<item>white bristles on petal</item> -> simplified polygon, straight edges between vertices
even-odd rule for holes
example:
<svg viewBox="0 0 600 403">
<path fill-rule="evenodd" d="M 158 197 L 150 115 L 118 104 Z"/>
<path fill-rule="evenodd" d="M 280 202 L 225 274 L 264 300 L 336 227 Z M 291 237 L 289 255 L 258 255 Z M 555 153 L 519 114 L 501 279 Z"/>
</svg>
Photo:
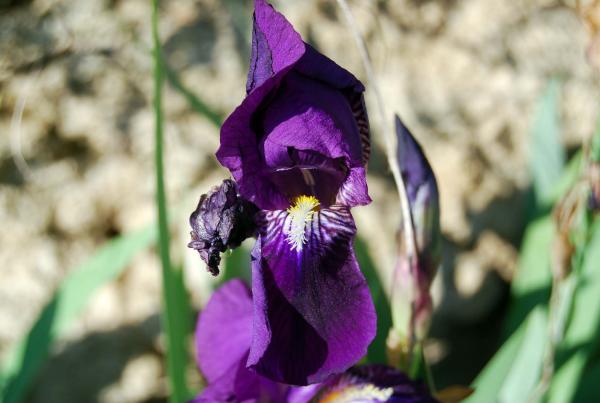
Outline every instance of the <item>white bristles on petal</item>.
<svg viewBox="0 0 600 403">
<path fill-rule="evenodd" d="M 306 241 L 305 230 L 306 224 L 311 222 L 314 214 L 318 209 L 319 205 L 319 201 L 313 196 L 299 196 L 294 201 L 291 207 L 287 210 L 290 219 L 290 223 L 285 230 L 288 243 L 290 244 L 293 250 L 300 251 Z"/>
<path fill-rule="evenodd" d="M 362 384 L 360 385 L 346 385 L 342 387 L 333 388 L 333 390 L 322 397 L 320 401 L 322 403 L 360 402 L 367 401 L 375 401 L 382 402 L 387 401 L 392 396 L 394 391 L 392 387 L 384 388 L 380 388 L 372 384 Z"/>
</svg>

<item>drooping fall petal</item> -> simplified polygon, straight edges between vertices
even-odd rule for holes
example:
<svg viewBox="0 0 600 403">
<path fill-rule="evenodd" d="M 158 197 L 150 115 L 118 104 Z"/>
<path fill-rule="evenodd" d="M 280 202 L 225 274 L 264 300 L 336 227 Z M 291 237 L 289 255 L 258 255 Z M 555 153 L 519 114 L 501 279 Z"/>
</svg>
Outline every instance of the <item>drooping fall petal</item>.
<svg viewBox="0 0 600 403">
<path fill-rule="evenodd" d="M 292 225 L 290 214 L 286 211 L 267 212 L 253 255 L 254 334 L 248 363 L 259 373 L 273 380 L 299 385 L 319 382 L 332 374 L 342 372 L 357 362 L 364 355 L 376 332 L 376 318 L 373 304 L 366 281 L 359 269 L 352 247 L 355 228 L 349 209 L 345 207 L 333 207 L 316 211 L 306 230 L 306 242 L 299 250 L 293 248 L 286 236 L 287 229 Z"/>
<path fill-rule="evenodd" d="M 320 385 L 313 385 L 305 387 L 292 387 L 274 382 L 255 373 L 246 367 L 253 330 L 253 304 L 249 288 L 241 280 L 231 280 L 219 288 L 213 295 L 199 317 L 196 334 L 197 363 L 207 381 L 207 387 L 192 401 L 197 403 L 242 402 L 308 403 L 319 389 Z"/>
</svg>

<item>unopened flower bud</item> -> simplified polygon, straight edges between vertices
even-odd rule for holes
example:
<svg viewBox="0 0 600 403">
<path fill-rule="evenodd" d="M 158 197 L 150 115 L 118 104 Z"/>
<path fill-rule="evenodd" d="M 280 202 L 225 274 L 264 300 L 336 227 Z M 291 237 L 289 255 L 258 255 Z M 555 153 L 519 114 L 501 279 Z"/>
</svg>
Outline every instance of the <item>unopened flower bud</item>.
<svg viewBox="0 0 600 403">
<path fill-rule="evenodd" d="M 430 165 L 421 147 L 400 119 L 396 116 L 396 130 L 398 145 L 397 157 L 403 179 L 405 183 L 407 193 L 421 269 L 426 271 L 422 273 L 430 283 L 435 275 L 441 258 L 440 249 L 440 243 L 439 198 L 436 178 Z"/>
<path fill-rule="evenodd" d="M 405 239 L 404 232 L 400 230 L 397 261 L 394 270 L 392 308 L 395 336 L 410 349 L 413 342 L 422 340 L 427 332 L 433 308 L 430 293 L 430 287 L 440 262 L 439 200 L 436 180 L 432 170 L 420 146 L 398 117 L 396 117 L 396 132 L 398 145 L 397 154 L 398 165 L 405 184 L 410 211 L 410 217 L 403 217 L 403 220 L 410 220 L 415 239 Z M 415 256 L 408 255 L 410 249 L 407 245 L 414 242 Z"/>
</svg>

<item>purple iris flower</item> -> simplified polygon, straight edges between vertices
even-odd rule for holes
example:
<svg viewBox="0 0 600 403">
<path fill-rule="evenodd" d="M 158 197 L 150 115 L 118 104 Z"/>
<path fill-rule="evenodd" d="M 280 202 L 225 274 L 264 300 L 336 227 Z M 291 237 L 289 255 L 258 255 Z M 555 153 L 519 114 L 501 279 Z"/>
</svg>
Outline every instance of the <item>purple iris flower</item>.
<svg viewBox="0 0 600 403">
<path fill-rule="evenodd" d="M 357 230 L 349 208 L 370 203 L 366 181 L 365 166 L 369 156 L 369 127 L 363 97 L 364 87 L 354 76 L 306 44 L 286 19 L 264 0 L 255 0 L 255 6 L 251 61 L 247 84 L 247 96 L 224 123 L 221 132 L 221 145 L 216 154 L 220 163 L 229 169 L 237 185 L 237 199 L 253 203 L 258 211 L 254 216 L 257 241 L 252 253 L 253 330 L 245 366 L 274 381 L 302 385 L 320 382 L 331 374 L 343 372 L 358 361 L 365 353 L 376 332 L 376 315 L 366 280 L 360 270 L 353 249 L 353 239 Z M 194 247 L 206 256 L 223 248 L 222 243 L 211 249 L 214 239 L 207 243 L 198 236 Z M 192 228 L 217 228 L 197 223 L 210 215 L 205 211 L 192 217 Z"/>
<path fill-rule="evenodd" d="M 215 292 L 199 317 L 196 333 L 196 347 L 198 364 L 207 382 L 207 387 L 195 398 L 194 403 L 242 402 L 307 403 L 311 401 L 324 402 L 387 402 L 432 403 L 437 401 L 429 396 L 424 386 L 420 383 L 411 381 L 407 376 L 394 369 L 380 365 L 359 366 L 350 369 L 345 373 L 331 376 L 323 383 L 306 386 L 292 386 L 274 382 L 246 368 L 246 360 L 250 353 L 250 348 L 253 332 L 253 304 L 250 289 L 240 280 L 230 280 Z"/>
</svg>

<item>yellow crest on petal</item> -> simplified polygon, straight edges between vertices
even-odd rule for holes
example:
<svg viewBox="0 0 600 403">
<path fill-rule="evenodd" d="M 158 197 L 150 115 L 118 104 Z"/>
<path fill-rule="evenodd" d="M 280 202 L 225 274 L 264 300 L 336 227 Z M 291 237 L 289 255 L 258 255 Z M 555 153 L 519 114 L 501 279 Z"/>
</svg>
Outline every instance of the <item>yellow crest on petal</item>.
<svg viewBox="0 0 600 403">
<path fill-rule="evenodd" d="M 314 214 L 319 208 L 320 204 L 317 198 L 313 196 L 300 195 L 294 200 L 291 206 L 287 209 L 291 222 L 286 231 L 287 240 L 293 250 L 300 251 L 306 241 L 305 230 L 306 224 L 311 222 Z"/>
<path fill-rule="evenodd" d="M 346 403 L 358 401 L 387 401 L 393 394 L 393 388 L 390 387 L 386 388 L 380 388 L 371 384 L 365 384 L 361 385 L 349 385 L 335 389 L 321 397 L 318 403 Z"/>
</svg>

